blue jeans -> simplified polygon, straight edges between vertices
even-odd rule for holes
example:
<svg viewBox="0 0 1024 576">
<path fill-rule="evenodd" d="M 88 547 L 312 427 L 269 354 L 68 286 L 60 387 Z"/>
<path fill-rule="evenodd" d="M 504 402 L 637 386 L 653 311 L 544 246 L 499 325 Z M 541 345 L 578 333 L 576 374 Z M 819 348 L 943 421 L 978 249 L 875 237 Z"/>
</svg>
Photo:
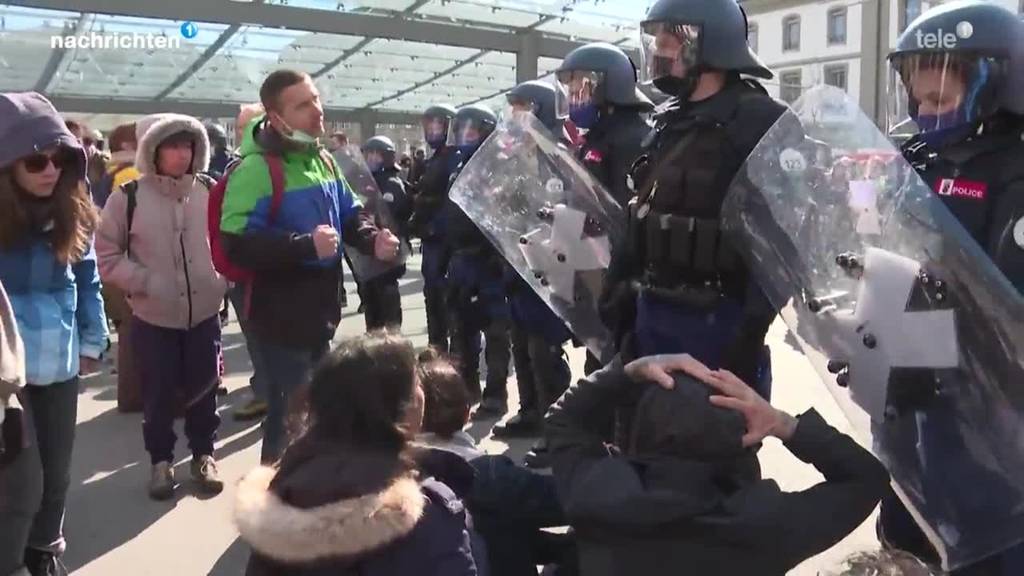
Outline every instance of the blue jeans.
<svg viewBox="0 0 1024 576">
<path fill-rule="evenodd" d="M 260 345 L 264 361 L 266 374 L 268 411 L 262 425 L 264 437 L 261 454 L 261 463 L 270 464 L 277 461 L 289 443 L 287 436 L 286 423 L 289 401 L 293 393 L 307 383 L 313 368 L 329 347 L 329 341 L 325 341 L 321 346 L 315 349 L 294 348 L 264 341 Z"/>
<path fill-rule="evenodd" d="M 254 400 L 261 401 L 267 401 L 266 369 L 260 342 L 256 331 L 252 329 L 248 319 L 245 315 L 244 303 L 246 288 L 246 283 L 236 283 L 229 292 L 230 301 L 235 310 L 254 372 L 249 381 Z"/>
</svg>

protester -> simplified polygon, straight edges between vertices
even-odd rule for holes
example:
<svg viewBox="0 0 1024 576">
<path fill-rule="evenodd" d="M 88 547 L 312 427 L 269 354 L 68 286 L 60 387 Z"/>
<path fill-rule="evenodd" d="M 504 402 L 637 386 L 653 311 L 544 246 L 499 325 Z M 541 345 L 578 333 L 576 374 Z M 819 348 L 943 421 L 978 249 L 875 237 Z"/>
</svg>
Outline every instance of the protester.
<svg viewBox="0 0 1024 576">
<path fill-rule="evenodd" d="M 343 132 L 336 132 L 329 137 L 327 148 L 332 154 L 348 146 L 349 142 L 348 136 Z"/>
<path fill-rule="evenodd" d="M 551 565 L 553 569 L 566 569 L 575 553 L 570 538 L 562 534 L 552 534 L 542 530 L 566 525 L 565 517 L 558 499 L 553 478 L 518 466 L 506 455 L 485 455 L 470 435 L 464 431 L 470 417 L 471 397 L 463 379 L 452 363 L 431 349 L 420 355 L 418 375 L 425 394 L 423 432 L 415 438 L 418 445 L 431 450 L 419 455 L 421 467 L 437 470 L 443 461 L 435 451 L 450 453 L 469 463 L 474 471 L 472 486 L 464 497 L 473 516 L 474 526 L 481 534 L 486 545 L 491 573 L 495 576 L 537 576 L 537 565 Z"/>
<path fill-rule="evenodd" d="M 254 548 L 246 574 L 252 576 L 307 574 L 381 576 L 473 576 L 486 573 L 475 559 L 467 513 L 450 488 L 438 480 L 422 475 L 417 478 L 410 441 L 421 427 L 425 400 L 416 373 L 416 360 L 411 342 L 401 337 L 377 333 L 347 340 L 326 356 L 315 371 L 297 419 L 305 428 L 299 439 L 286 450 L 278 468 L 260 467 L 240 483 L 234 516 L 242 539 Z"/>
<path fill-rule="evenodd" d="M 26 442 L 33 447 L 23 456 L 28 476 L 17 474 L 5 490 L 26 491 L 19 509 L 0 515 L 0 549 L 6 554 L 24 554 L 23 558 L 0 558 L 0 566 L 17 565 L 21 559 L 32 576 L 66 573 L 59 559 L 65 549 L 63 523 L 75 433 L 78 399 L 78 375 L 98 372 L 99 360 L 107 347 L 107 330 L 92 239 L 98 218 L 85 184 L 86 154 L 49 101 L 37 93 L 0 93 L 0 281 L 8 292 L 25 346 L 26 386 L 22 396 L 34 430 Z M 41 500 L 30 487 L 16 485 L 17 481 L 42 484 Z"/>
<path fill-rule="evenodd" d="M 213 455 L 215 436 L 220 420 L 216 412 L 216 391 L 219 375 L 220 324 L 218 313 L 227 285 L 214 268 L 206 228 L 210 180 L 201 174 L 208 168 L 209 144 L 203 124 L 190 116 L 157 113 L 138 122 L 139 147 L 136 162 L 141 178 L 113 192 L 105 208 L 97 239 L 97 249 L 103 279 L 129 294 L 132 311 L 132 354 L 141 383 L 144 409 L 143 436 L 152 465 L 149 495 L 159 501 L 173 497 L 176 486 L 173 471 L 175 436 L 173 425 L 181 396 L 185 402 L 185 430 L 192 453 L 191 477 L 205 493 L 219 493 L 223 487 Z"/>
<path fill-rule="evenodd" d="M 259 419 L 266 415 L 268 408 L 267 397 L 266 370 L 258 336 L 251 326 L 246 309 L 246 296 L 249 282 L 234 282 L 229 291 L 229 299 L 234 309 L 246 346 L 251 361 L 252 371 L 249 381 L 252 396 L 248 402 L 234 411 L 234 420 L 245 421 Z M 235 142 L 242 143 L 245 128 L 256 117 L 264 113 L 261 105 L 257 104 L 241 105 L 235 126 Z M 226 171 L 234 167 L 241 160 L 237 155 L 232 154 L 233 159 Z"/>
<path fill-rule="evenodd" d="M 775 408 L 729 371 L 712 371 L 687 355 L 643 357 L 624 367 L 618 360 L 572 387 L 547 414 L 546 426 L 559 495 L 578 538 L 582 576 L 613 574 L 673 574 L 782 575 L 802 561 L 836 544 L 866 519 L 888 487 L 888 473 L 874 457 L 848 437 L 833 429 L 813 410 L 795 418 Z M 783 493 L 774 481 L 760 479 L 755 453 L 751 449 L 770 435 L 780 439 L 795 456 L 819 469 L 826 481 L 801 492 Z M 600 423 L 628 397 L 638 398 L 629 445 L 621 456 L 606 449 Z"/>
<path fill-rule="evenodd" d="M 107 162 L 105 173 L 98 182 L 93 182 L 93 198 L 97 205 L 102 209 L 111 192 L 129 181 L 139 178 L 139 173 L 134 167 L 137 142 L 135 133 L 137 128 L 134 123 L 119 125 L 112 132 L 110 136 L 110 156 Z"/>
<path fill-rule="evenodd" d="M 267 76 L 259 93 L 267 116 L 254 119 L 245 129 L 240 162 L 229 177 L 222 207 L 221 240 L 230 262 L 253 272 L 249 309 L 250 321 L 259 338 L 267 374 L 267 412 L 261 458 L 266 464 L 277 459 L 287 444 L 284 423 L 289 394 L 305 380 L 314 363 L 324 354 L 341 318 L 339 297 L 341 241 L 379 259 L 391 261 L 398 256 L 399 240 L 387 230 L 379 231 L 368 214 L 360 208 L 330 155 L 318 143 L 324 133 L 323 112 L 318 90 L 306 73 L 281 69 Z M 274 202 L 273 173 L 284 176 L 278 204 Z"/>
</svg>

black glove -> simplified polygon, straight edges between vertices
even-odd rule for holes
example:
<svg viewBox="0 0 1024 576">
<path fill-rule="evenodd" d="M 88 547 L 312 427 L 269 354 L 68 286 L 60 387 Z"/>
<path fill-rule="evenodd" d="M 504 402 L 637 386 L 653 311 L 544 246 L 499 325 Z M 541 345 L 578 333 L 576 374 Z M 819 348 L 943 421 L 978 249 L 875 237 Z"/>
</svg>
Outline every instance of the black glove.
<svg viewBox="0 0 1024 576">
<path fill-rule="evenodd" d="M 0 432 L 0 469 L 4 468 L 15 460 L 25 447 L 25 440 L 23 420 L 23 411 L 19 408 L 8 407 L 5 411 L 5 415 Z"/>
</svg>

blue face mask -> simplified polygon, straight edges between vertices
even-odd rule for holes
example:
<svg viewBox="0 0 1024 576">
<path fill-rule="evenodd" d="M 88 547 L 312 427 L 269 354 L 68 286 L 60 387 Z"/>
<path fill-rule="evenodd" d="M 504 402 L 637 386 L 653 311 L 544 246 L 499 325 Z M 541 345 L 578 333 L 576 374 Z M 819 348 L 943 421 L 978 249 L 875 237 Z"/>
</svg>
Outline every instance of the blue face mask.
<svg viewBox="0 0 1024 576">
<path fill-rule="evenodd" d="M 368 158 L 367 163 L 368 167 L 372 173 L 376 173 L 380 171 L 383 167 L 383 160 L 376 158 Z"/>
<path fill-rule="evenodd" d="M 585 129 L 590 129 L 599 121 L 599 110 L 597 106 L 593 104 L 588 104 L 577 107 L 570 107 L 569 117 L 578 128 Z"/>
<path fill-rule="evenodd" d="M 947 144 L 961 140 L 970 133 L 971 126 L 965 118 L 962 107 L 947 113 L 939 115 L 918 115 L 912 118 L 920 130 L 919 139 L 932 147 L 941 147 Z"/>
<path fill-rule="evenodd" d="M 479 146 L 478 144 L 463 144 L 456 147 L 463 162 L 468 161 L 471 156 L 475 153 Z"/>
</svg>

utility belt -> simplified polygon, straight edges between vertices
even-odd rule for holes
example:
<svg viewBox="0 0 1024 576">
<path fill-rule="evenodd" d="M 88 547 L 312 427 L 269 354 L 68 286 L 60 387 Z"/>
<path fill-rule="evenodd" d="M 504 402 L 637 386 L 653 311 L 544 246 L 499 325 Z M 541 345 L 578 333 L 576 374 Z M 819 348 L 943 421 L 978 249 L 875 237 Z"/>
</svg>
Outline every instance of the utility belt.
<svg viewBox="0 0 1024 576">
<path fill-rule="evenodd" d="M 650 209 L 649 204 L 634 203 L 629 204 L 629 234 L 634 256 L 640 260 L 644 272 L 636 288 L 660 299 L 704 307 L 715 305 L 723 295 L 743 294 L 743 287 L 732 280 L 745 276 L 743 262 L 723 236 L 720 222 L 716 219 L 697 218 L 656 212 Z"/>
</svg>

